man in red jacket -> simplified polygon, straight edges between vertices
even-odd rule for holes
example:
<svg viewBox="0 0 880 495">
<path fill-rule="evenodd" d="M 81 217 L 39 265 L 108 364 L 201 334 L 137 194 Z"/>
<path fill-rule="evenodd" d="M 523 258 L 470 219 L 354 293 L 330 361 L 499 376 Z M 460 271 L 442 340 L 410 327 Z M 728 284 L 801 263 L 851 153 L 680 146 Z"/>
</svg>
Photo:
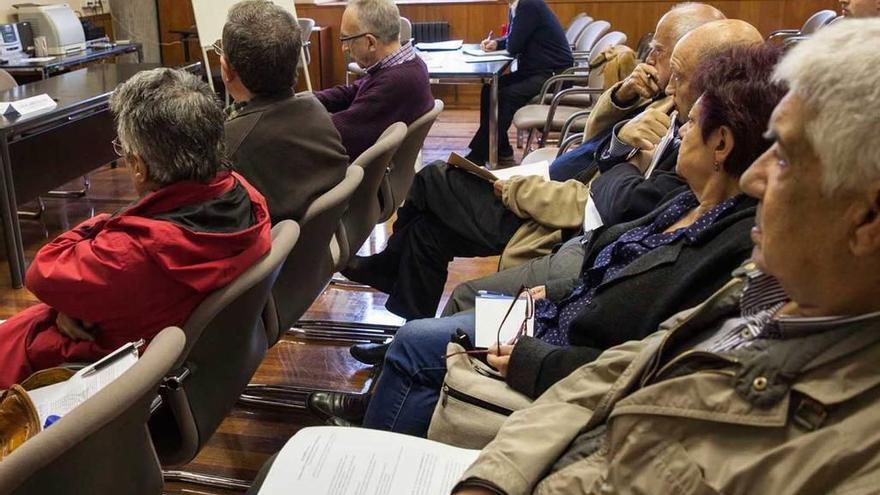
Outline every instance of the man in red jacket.
<svg viewBox="0 0 880 495">
<path fill-rule="evenodd" d="M 67 362 L 96 360 L 128 341 L 153 338 L 163 327 L 183 324 L 193 309 L 211 292 L 230 283 L 270 249 L 270 218 L 264 197 L 239 176 L 230 172 L 223 145 L 224 114 L 208 87 L 193 75 L 169 69 L 156 69 L 138 74 L 118 88 L 109 102 L 117 120 L 118 139 L 113 142 L 119 154 L 129 163 L 139 201 L 113 215 L 104 214 L 88 219 L 39 250 L 26 275 L 25 285 L 41 302 L 0 324 L 0 390 L 20 381 L 33 372 Z"/>
</svg>

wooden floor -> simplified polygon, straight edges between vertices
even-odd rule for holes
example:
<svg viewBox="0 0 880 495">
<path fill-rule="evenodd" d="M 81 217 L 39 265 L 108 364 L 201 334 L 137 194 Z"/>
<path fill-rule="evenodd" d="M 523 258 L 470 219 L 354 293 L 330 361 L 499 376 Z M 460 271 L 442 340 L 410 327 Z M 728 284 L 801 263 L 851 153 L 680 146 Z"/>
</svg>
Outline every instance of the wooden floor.
<svg viewBox="0 0 880 495">
<path fill-rule="evenodd" d="M 182 469 L 251 481 L 265 460 L 279 450 L 286 440 L 302 427 L 321 424 L 322 420 L 303 411 L 279 413 L 257 408 L 238 406 L 228 417 L 197 458 Z M 254 378 L 255 383 L 285 384 L 339 390 L 361 391 L 369 386 L 370 369 L 349 357 L 347 346 L 324 342 L 305 341 L 286 336 L 271 349 Z M 46 211 L 40 220 L 22 221 L 22 232 L 28 259 L 50 239 L 94 214 L 115 211 L 136 199 L 125 167 L 114 169 L 106 167 L 91 174 L 92 189 L 86 198 L 74 200 L 48 199 Z M 392 324 L 399 324 L 403 321 L 384 309 L 385 296 L 377 292 L 335 288 L 331 287 L 311 307 L 305 318 Z M 446 158 L 450 151 L 464 152 L 479 120 L 476 111 L 448 110 L 443 113 L 427 139 L 423 153 L 424 163 Z M 0 266 L 0 318 L 6 318 L 37 302 L 28 290 L 11 290 L 5 258 Z M 493 272 L 498 259 L 486 258 L 453 261 L 441 308 L 455 284 Z M 362 249 L 362 253 L 382 250 L 391 226 L 379 226 Z M 229 493 L 180 483 L 171 483 L 167 488 L 169 493 Z M 23 205 L 21 209 L 34 209 L 37 205 Z M 73 183 L 68 188 L 78 188 L 79 184 Z"/>
</svg>

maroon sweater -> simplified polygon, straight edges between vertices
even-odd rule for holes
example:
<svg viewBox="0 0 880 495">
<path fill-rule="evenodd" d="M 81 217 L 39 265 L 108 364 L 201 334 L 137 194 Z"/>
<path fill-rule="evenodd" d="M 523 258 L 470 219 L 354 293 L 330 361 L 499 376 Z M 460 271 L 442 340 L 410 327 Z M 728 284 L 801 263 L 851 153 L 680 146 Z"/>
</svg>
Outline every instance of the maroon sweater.
<svg viewBox="0 0 880 495">
<path fill-rule="evenodd" d="M 355 159 L 364 151 L 376 142 L 380 135 L 392 124 L 399 121 L 409 125 L 433 108 L 433 96 L 431 92 L 427 67 L 419 57 L 415 58 L 398 65 L 380 69 L 359 79 L 349 86 L 341 85 L 314 93 L 318 99 L 332 115 L 331 119 L 342 137 L 342 141 L 351 160 Z"/>
</svg>

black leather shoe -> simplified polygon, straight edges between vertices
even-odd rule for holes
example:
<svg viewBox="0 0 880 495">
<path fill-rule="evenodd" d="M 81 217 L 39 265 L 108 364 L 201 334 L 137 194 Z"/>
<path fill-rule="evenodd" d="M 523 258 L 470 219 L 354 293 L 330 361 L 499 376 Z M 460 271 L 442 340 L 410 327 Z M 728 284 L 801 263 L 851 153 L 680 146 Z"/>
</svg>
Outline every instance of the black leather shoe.
<svg viewBox="0 0 880 495">
<path fill-rule="evenodd" d="M 329 426 L 344 427 L 357 427 L 361 425 L 346 420 L 338 417 L 330 417 L 325 421 L 325 425 Z"/>
<path fill-rule="evenodd" d="M 365 257 L 361 256 L 355 256 L 348 262 L 348 266 L 341 271 L 341 274 L 351 281 L 367 285 L 385 293 L 390 293 L 394 285 L 399 266 L 399 260 L 395 254 L 383 252 L 375 255 Z"/>
<path fill-rule="evenodd" d="M 500 169 L 512 167 L 518 165 L 513 154 L 508 156 L 499 156 L 496 169 Z"/>
<path fill-rule="evenodd" d="M 369 400 L 369 396 L 362 394 L 353 394 L 338 392 L 314 392 L 309 395 L 308 402 L 308 409 L 314 413 L 326 417 L 337 417 L 353 423 L 361 423 L 365 414 Z"/>
<path fill-rule="evenodd" d="M 376 344 L 372 343 L 368 343 L 366 344 L 355 344 L 350 347 L 350 354 L 359 362 L 370 365 L 377 365 L 382 363 L 391 343 Z"/>
</svg>

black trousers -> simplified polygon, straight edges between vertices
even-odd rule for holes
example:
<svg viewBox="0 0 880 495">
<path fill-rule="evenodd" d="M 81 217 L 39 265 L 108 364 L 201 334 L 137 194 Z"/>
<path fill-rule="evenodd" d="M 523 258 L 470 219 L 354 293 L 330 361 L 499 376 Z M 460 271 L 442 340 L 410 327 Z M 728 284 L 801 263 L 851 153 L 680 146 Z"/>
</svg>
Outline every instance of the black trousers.
<svg viewBox="0 0 880 495">
<path fill-rule="evenodd" d="M 449 273 L 446 266 L 455 257 L 477 257 L 499 255 L 524 221 L 511 212 L 494 195 L 492 185 L 480 178 L 436 161 L 422 170 L 416 175 L 407 200 L 399 210 L 386 250 L 377 256 L 396 258 L 398 269 L 396 279 L 385 308 L 407 320 L 434 317 Z"/>
<path fill-rule="evenodd" d="M 508 138 L 508 131 L 517 110 L 524 106 L 539 93 L 544 83 L 554 73 L 548 71 L 536 73 L 524 74 L 517 72 L 506 74 L 499 78 L 498 103 L 498 156 L 513 156 L 513 151 Z M 469 158 L 481 165 L 487 161 L 489 156 L 489 124 L 490 102 L 490 85 L 483 85 L 481 94 L 480 117 L 480 126 L 469 145 L 470 151 Z"/>
</svg>

